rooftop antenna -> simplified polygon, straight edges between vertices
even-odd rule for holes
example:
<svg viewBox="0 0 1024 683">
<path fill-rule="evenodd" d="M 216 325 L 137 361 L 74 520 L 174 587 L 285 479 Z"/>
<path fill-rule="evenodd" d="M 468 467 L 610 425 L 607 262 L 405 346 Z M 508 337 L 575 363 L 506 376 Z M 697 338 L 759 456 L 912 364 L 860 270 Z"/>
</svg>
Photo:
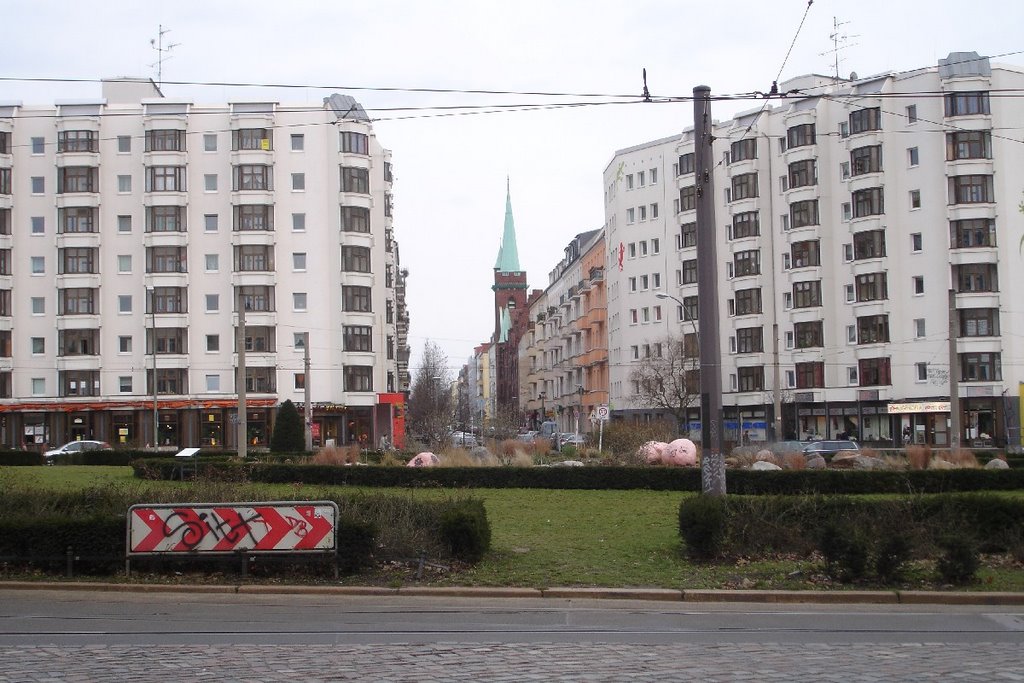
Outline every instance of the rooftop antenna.
<svg viewBox="0 0 1024 683">
<path fill-rule="evenodd" d="M 163 43 L 163 39 L 164 35 L 170 32 L 170 29 L 164 29 L 161 23 L 158 27 L 158 37 L 150 40 L 151 47 L 158 52 L 158 59 L 156 62 L 149 64 L 150 68 L 157 67 L 157 86 L 162 87 L 162 63 L 172 57 L 168 54 L 174 48 L 182 44 L 180 43 L 170 43 L 165 47 Z"/>
<path fill-rule="evenodd" d="M 840 80 L 839 64 L 844 60 L 840 57 L 840 51 L 859 45 L 856 43 L 848 43 L 849 39 L 860 37 L 860 34 L 847 34 L 840 31 L 840 27 L 849 24 L 849 21 L 841 22 L 834 16 L 833 19 L 833 31 L 829 37 L 833 44 L 833 49 L 819 54 L 819 56 L 833 55 L 834 59 L 834 77 L 836 81 Z"/>
</svg>

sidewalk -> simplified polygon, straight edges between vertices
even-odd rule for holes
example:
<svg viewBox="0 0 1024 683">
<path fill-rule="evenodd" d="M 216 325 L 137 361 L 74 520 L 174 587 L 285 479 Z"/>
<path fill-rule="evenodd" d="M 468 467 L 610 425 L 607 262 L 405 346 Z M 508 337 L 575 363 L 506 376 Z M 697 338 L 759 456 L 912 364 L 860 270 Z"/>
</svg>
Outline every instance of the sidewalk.
<svg viewBox="0 0 1024 683">
<path fill-rule="evenodd" d="M 1015 592 L 921 591 L 780 591 L 758 590 L 682 590 L 647 588 L 602 588 L 554 587 L 542 589 L 509 587 L 436 587 L 414 586 L 395 588 L 363 586 L 226 584 L 212 585 L 39 581 L 0 581 L 0 590 L 48 590 L 170 593 L 179 592 L 213 594 L 280 594 L 380 596 L 406 596 L 484 598 L 613 599 L 682 602 L 713 602 L 787 604 L 934 604 L 957 605 L 1024 605 L 1024 593 Z"/>
</svg>

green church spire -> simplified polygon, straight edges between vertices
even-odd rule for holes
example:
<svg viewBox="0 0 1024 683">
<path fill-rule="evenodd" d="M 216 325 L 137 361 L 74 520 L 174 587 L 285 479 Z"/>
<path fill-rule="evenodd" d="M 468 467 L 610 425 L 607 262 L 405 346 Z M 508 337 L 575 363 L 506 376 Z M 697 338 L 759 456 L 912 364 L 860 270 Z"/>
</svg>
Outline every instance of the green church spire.
<svg viewBox="0 0 1024 683">
<path fill-rule="evenodd" d="M 507 190 L 505 220 L 502 240 L 494 270 L 501 272 L 521 272 L 520 268 L 510 194 L 510 185 L 507 178 Z"/>
</svg>

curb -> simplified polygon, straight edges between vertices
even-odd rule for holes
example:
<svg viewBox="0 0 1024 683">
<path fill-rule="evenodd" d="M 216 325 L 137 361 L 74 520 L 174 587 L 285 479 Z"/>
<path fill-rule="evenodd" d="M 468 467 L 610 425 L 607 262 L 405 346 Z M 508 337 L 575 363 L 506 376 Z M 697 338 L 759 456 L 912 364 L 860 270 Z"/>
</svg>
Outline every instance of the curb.
<svg viewBox="0 0 1024 683">
<path fill-rule="evenodd" d="M 518 587 L 439 587 L 417 586 L 394 588 L 369 586 L 220 584 L 208 585 L 119 583 L 0 581 L 0 590 L 35 590 L 158 593 L 321 595 L 348 596 L 486 598 L 590 600 L 623 600 L 704 603 L 811 604 L 870 604 L 1011 606 L 1024 605 L 1024 593 L 1004 592 L 850 591 L 688 590 L 636 588 L 552 587 L 541 589 Z"/>
</svg>

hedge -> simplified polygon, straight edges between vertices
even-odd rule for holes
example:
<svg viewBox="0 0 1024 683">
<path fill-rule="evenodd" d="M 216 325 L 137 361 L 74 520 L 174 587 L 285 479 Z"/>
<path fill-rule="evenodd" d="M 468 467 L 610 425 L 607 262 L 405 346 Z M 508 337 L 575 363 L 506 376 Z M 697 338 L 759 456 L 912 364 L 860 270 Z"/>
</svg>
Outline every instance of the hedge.
<svg viewBox="0 0 1024 683">
<path fill-rule="evenodd" d="M 576 489 L 635 489 L 701 491 L 700 470 L 692 468 L 587 466 L 583 467 L 449 467 L 417 468 L 385 466 L 345 466 L 294 464 L 273 464 L 199 461 L 200 478 L 271 483 L 294 483 L 375 487 L 513 488 Z M 772 471 L 726 470 L 727 490 L 734 494 L 881 493 L 931 493 L 988 490 L 1014 490 L 1024 488 L 1024 470 L 961 469 L 957 470 L 894 471 L 795 470 Z M 170 479 L 175 471 L 175 462 L 146 459 L 132 462 L 135 476 L 144 479 Z"/>
</svg>

